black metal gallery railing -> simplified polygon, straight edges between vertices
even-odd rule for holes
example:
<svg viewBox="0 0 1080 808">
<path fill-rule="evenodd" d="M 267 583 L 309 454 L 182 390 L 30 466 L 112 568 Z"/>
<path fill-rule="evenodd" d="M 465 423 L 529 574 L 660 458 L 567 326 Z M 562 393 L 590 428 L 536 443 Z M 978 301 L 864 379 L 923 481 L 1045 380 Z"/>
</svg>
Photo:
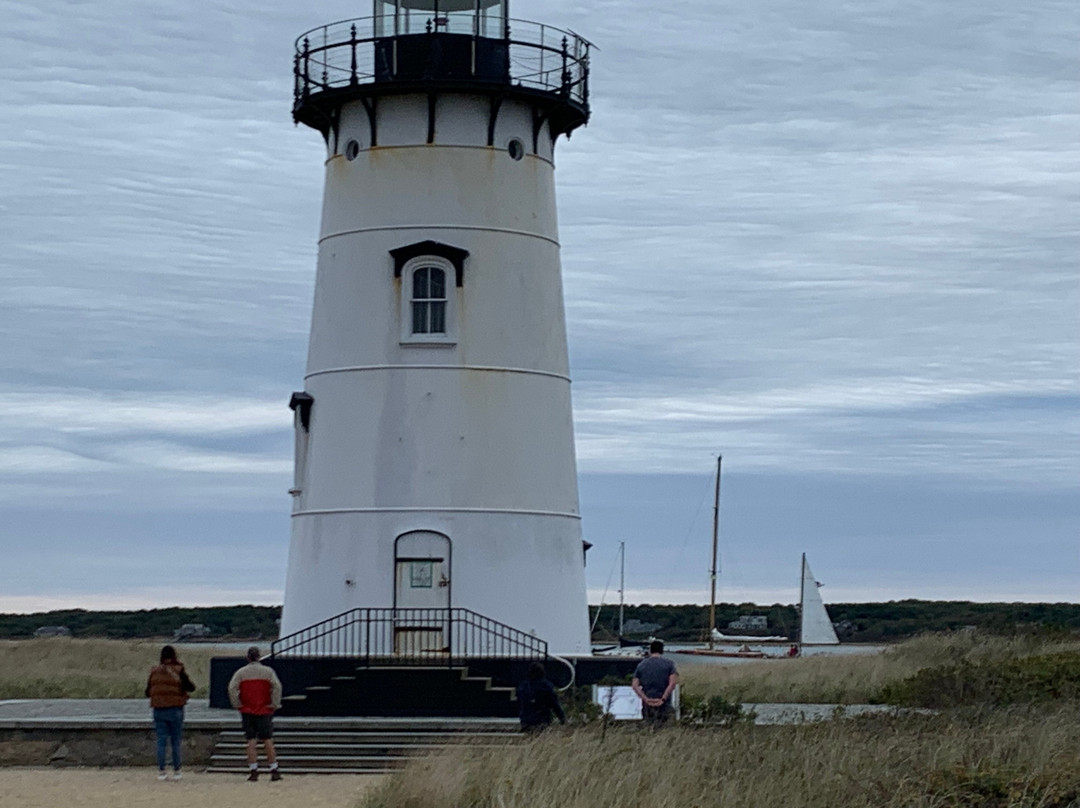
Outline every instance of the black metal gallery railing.
<svg viewBox="0 0 1080 808">
<path fill-rule="evenodd" d="M 457 664 L 480 658 L 499 658 L 542 661 L 549 655 L 546 641 L 470 610 L 461 608 L 357 608 L 332 617 L 274 641 L 271 647 L 271 657 L 299 659 L 341 657 L 353 659 L 366 666 L 413 664 Z"/>
<path fill-rule="evenodd" d="M 512 84 L 555 94 L 584 106 L 588 103 L 589 42 L 575 33 L 524 20 L 509 20 L 502 32 L 483 31 L 476 20 L 416 15 L 398 20 L 396 31 L 392 19 L 371 17 L 336 22 L 307 31 L 297 39 L 294 61 L 294 99 L 297 109 L 313 94 L 383 81 L 441 79 L 478 80 Z M 433 53 L 439 64 L 432 75 Z"/>
</svg>

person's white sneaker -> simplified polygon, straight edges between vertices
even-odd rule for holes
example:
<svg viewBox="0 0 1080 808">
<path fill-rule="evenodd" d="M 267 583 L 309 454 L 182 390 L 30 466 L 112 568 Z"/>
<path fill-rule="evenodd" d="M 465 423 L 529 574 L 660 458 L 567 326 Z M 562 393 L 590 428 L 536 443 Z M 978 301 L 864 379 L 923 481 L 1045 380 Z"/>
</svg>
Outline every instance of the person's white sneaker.
<svg viewBox="0 0 1080 808">
<path fill-rule="evenodd" d="M 171 779 L 174 781 L 178 781 L 182 779 L 182 772 L 176 770 L 173 774 Z"/>
<path fill-rule="evenodd" d="M 160 781 L 166 781 L 168 778 L 168 776 L 164 770 L 160 770 L 158 774 L 157 779 Z"/>
</svg>

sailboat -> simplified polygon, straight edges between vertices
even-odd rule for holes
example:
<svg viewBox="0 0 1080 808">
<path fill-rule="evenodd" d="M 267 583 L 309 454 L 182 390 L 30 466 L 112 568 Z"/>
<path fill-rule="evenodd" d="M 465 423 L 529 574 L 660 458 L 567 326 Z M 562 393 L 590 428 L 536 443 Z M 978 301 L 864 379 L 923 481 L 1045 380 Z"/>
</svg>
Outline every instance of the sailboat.
<svg viewBox="0 0 1080 808">
<path fill-rule="evenodd" d="M 619 565 L 620 569 L 618 621 L 617 644 L 601 646 L 592 646 L 593 654 L 608 654 L 615 650 L 630 648 L 639 653 L 649 645 L 648 641 L 630 640 L 625 637 L 624 624 L 625 604 L 624 600 L 625 592 L 625 541 L 619 541 Z M 595 630 L 604 604 L 601 600 L 590 629 L 590 636 Z"/>
<path fill-rule="evenodd" d="M 778 636 L 723 635 L 716 627 L 716 586 L 718 567 L 718 542 L 722 455 L 718 455 L 715 486 L 712 549 L 712 564 L 710 570 L 710 600 L 709 621 L 710 629 L 707 649 L 680 649 L 677 653 L 714 656 L 751 658 L 774 658 L 762 651 L 749 649 L 748 644 L 787 642 L 788 637 Z M 802 556 L 799 615 L 800 621 L 800 645 L 837 645 L 839 641 L 818 590 L 819 585 L 813 576 L 804 552 Z M 718 642 L 727 643 L 744 643 L 738 651 L 716 650 L 713 645 Z M 798 648 L 794 646 L 789 656 L 798 656 Z"/>
<path fill-rule="evenodd" d="M 751 650 L 746 644 L 736 652 L 714 648 L 715 642 L 760 642 L 771 639 L 787 639 L 785 638 L 765 638 L 744 636 L 726 637 L 716 629 L 716 589 L 719 555 L 718 556 L 719 513 L 721 485 L 722 455 L 718 454 L 715 484 L 713 515 L 712 548 L 712 561 L 710 569 L 710 598 L 709 621 L 710 630 L 707 649 L 677 649 L 676 653 L 724 657 L 763 658 L 767 656 L 764 652 Z"/>
<path fill-rule="evenodd" d="M 805 553 L 802 553 L 802 562 L 800 592 L 800 645 L 839 645 L 839 640 L 832 622 L 826 610 L 819 591 L 819 586 L 810 569 Z"/>
<path fill-rule="evenodd" d="M 819 584 L 814 577 L 803 552 L 801 566 L 799 613 L 800 628 L 799 637 L 799 646 L 839 645 L 839 640 L 819 592 Z M 788 641 L 786 637 L 760 637 L 724 635 L 714 627 L 711 631 L 712 639 L 717 642 L 763 643 Z M 746 652 L 725 652 L 745 656 Z M 764 652 L 751 652 L 758 655 L 765 656 Z"/>
</svg>

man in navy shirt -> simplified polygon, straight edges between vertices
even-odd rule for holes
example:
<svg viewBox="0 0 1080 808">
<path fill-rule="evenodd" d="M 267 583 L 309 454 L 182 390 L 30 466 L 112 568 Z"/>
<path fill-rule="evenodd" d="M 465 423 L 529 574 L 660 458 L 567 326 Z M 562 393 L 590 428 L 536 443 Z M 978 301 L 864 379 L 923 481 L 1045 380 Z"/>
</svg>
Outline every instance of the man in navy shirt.
<svg viewBox="0 0 1080 808">
<path fill-rule="evenodd" d="M 654 639 L 650 644 L 649 655 L 638 664 L 633 676 L 632 687 L 642 702 L 642 718 L 651 726 L 658 726 L 666 722 L 675 712 L 671 702 L 671 696 L 678 682 L 678 674 L 674 663 L 663 656 L 664 645 L 662 641 Z"/>
</svg>

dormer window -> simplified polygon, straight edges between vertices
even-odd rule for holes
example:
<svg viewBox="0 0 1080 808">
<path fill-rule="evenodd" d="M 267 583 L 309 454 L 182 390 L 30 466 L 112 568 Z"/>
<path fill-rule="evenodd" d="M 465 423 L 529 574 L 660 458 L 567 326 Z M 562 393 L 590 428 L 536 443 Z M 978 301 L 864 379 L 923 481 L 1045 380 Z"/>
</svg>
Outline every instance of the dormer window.
<svg viewBox="0 0 1080 808">
<path fill-rule="evenodd" d="M 391 250 L 395 276 L 400 279 L 401 344 L 413 346 L 451 346 L 457 343 L 455 307 L 460 303 L 460 291 L 463 286 L 464 264 L 468 251 L 433 241 L 424 241 Z"/>
<path fill-rule="evenodd" d="M 455 269 L 443 259 L 431 256 L 422 256 L 408 262 L 402 267 L 400 293 L 401 343 L 413 346 L 429 346 L 446 347 L 456 343 L 456 317 L 455 306 L 457 299 L 452 281 Z"/>
</svg>

